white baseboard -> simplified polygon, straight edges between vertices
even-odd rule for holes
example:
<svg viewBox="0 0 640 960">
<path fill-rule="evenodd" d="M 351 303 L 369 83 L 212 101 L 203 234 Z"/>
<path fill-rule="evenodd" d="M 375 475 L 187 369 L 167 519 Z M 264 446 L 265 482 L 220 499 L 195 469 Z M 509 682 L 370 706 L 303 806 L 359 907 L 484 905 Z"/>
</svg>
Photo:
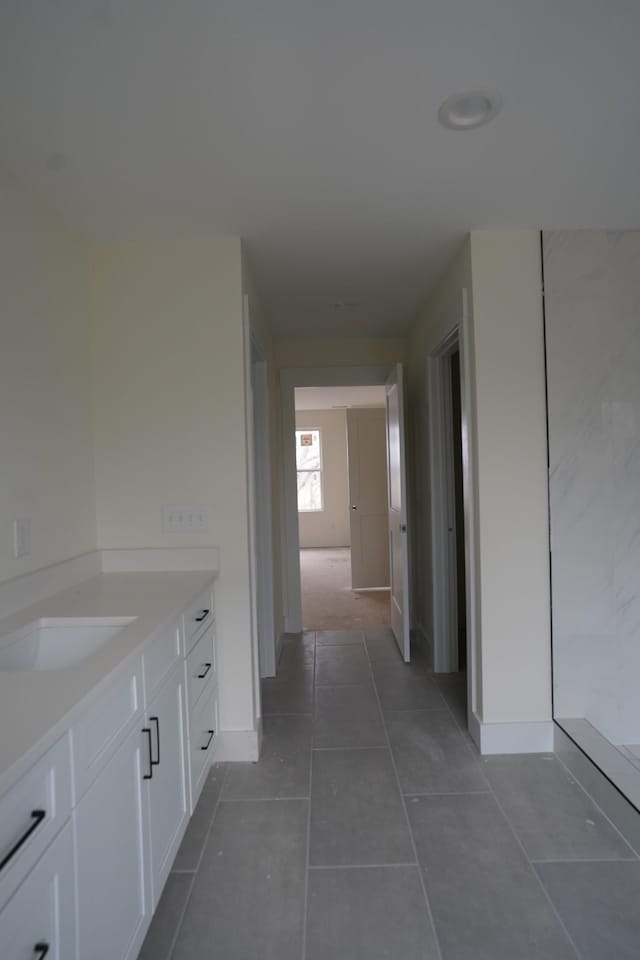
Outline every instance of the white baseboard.
<svg viewBox="0 0 640 960">
<path fill-rule="evenodd" d="M 212 758 L 212 762 L 256 762 L 259 758 L 262 740 L 262 723 L 258 720 L 258 729 L 250 731 L 220 731 L 215 744 Z"/>
<path fill-rule="evenodd" d="M 10 616 L 33 604 L 38 603 L 75 586 L 82 581 L 97 575 L 101 572 L 99 551 L 92 551 L 49 565 L 0 583 L 0 614 L 2 618 Z"/>
<path fill-rule="evenodd" d="M 113 548 L 100 550 L 102 572 L 113 572 L 208 571 L 217 572 L 219 568 L 219 551 L 217 547 L 196 547 L 192 548 Z"/>
<path fill-rule="evenodd" d="M 416 623 L 412 629 L 412 630 L 420 647 L 427 653 L 430 664 L 433 666 L 433 645 L 429 634 L 425 629 L 421 623 Z"/>
<path fill-rule="evenodd" d="M 554 725 L 552 721 L 533 722 L 481 723 L 474 712 L 469 713 L 469 731 L 481 755 L 529 753 L 552 753 L 554 749 Z"/>
</svg>

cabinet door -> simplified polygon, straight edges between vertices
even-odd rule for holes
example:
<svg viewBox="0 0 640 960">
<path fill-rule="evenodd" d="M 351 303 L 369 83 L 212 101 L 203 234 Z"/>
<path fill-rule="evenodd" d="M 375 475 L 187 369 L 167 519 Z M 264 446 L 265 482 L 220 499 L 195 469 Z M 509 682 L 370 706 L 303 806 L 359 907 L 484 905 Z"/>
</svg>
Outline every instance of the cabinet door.
<svg viewBox="0 0 640 960">
<path fill-rule="evenodd" d="M 49 960 L 69 960 L 75 956 L 74 930 L 73 861 L 73 847 L 71 826 L 69 822 L 34 867 L 0 914 L 0 957 L 4 960 L 34 960 L 45 957 Z"/>
<path fill-rule="evenodd" d="M 146 831 L 143 776 L 148 774 L 146 740 L 136 728 L 119 748 L 77 806 L 74 815 L 76 834 L 78 906 L 78 956 L 83 960 L 132 960 L 139 952 L 151 913 L 148 877 L 146 871 Z"/>
<path fill-rule="evenodd" d="M 152 889 L 153 907 L 155 908 L 174 859 L 185 829 L 188 817 L 185 765 L 184 693 L 185 689 L 182 664 L 178 664 L 167 682 L 155 696 L 148 707 L 147 726 L 150 730 L 150 745 L 152 777 L 148 782 L 149 817 Z"/>
</svg>

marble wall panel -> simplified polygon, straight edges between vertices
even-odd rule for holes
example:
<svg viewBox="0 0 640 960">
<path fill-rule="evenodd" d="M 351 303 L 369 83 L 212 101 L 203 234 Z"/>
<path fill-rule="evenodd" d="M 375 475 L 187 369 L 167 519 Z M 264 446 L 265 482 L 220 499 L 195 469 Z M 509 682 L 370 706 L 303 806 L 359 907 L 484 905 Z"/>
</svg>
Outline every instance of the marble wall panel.
<svg viewBox="0 0 640 960">
<path fill-rule="evenodd" d="M 615 743 L 636 742 L 640 737 L 640 384 L 640 232 L 562 231 L 543 234 L 549 435 L 554 675 L 554 707 L 556 716 L 585 717 Z"/>
</svg>

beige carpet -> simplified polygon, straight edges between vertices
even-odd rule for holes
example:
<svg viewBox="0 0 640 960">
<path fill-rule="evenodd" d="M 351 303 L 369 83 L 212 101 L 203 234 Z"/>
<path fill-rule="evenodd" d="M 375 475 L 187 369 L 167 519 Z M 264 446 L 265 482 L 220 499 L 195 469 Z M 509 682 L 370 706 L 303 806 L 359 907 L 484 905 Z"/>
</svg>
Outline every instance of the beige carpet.
<svg viewBox="0 0 640 960">
<path fill-rule="evenodd" d="M 300 551 L 303 626 L 306 630 L 335 629 L 361 629 L 388 626 L 390 622 L 390 591 L 351 591 L 350 548 L 325 548 L 321 549 L 304 549 Z"/>
</svg>

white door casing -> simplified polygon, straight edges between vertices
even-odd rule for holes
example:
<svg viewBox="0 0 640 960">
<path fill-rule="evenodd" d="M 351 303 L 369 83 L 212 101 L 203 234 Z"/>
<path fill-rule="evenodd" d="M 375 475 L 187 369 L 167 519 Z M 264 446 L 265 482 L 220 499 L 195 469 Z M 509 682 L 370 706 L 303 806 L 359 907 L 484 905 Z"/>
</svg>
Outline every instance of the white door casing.
<svg viewBox="0 0 640 960">
<path fill-rule="evenodd" d="M 265 348 L 252 324 L 250 299 L 245 293 L 243 302 L 244 324 L 246 428 L 247 438 L 247 465 L 252 634 L 253 653 L 257 661 L 254 671 L 254 697 L 257 715 L 260 716 L 260 677 L 275 677 L 278 651 L 274 617 L 274 594 L 272 506 L 269 414 L 268 368 Z"/>
<path fill-rule="evenodd" d="M 406 663 L 410 660 L 409 574 L 405 445 L 404 396 L 404 381 L 402 364 L 396 364 L 386 382 L 387 441 L 388 505 L 388 517 L 391 599 L 391 626 L 401 654 Z"/>
<path fill-rule="evenodd" d="M 297 499 L 297 483 L 295 433 L 295 388 L 313 386 L 349 386 L 384 385 L 389 371 L 389 364 L 383 366 L 321 367 L 288 368 L 280 370 L 280 385 L 282 420 L 282 455 L 283 489 L 282 507 L 285 568 L 284 573 L 284 631 L 295 633 L 302 629 L 301 591 L 300 580 L 300 554 Z"/>
<path fill-rule="evenodd" d="M 449 499 L 447 472 L 448 466 L 446 428 L 450 415 L 447 409 L 449 395 L 444 374 L 446 368 L 445 361 L 458 344 L 460 354 L 460 375 L 462 430 L 462 468 L 463 476 L 467 659 L 467 707 L 469 719 L 476 713 L 477 649 L 479 625 L 477 601 L 475 519 L 476 514 L 474 460 L 472 372 L 470 322 L 467 291 L 462 289 L 460 301 L 455 303 L 443 323 L 444 336 L 427 355 L 427 372 L 429 403 L 429 458 L 430 464 L 432 549 L 431 580 L 425 587 L 433 595 L 433 621 L 434 667 L 437 672 L 452 670 L 455 665 L 451 654 L 453 646 L 453 617 L 456 608 L 451 595 L 451 585 L 455 572 L 455 556 L 450 549 L 447 510 Z"/>
<path fill-rule="evenodd" d="M 389 587 L 388 510 L 385 412 L 383 408 L 366 409 L 348 409 L 347 414 L 347 431 L 352 589 L 368 589 Z"/>
</svg>

